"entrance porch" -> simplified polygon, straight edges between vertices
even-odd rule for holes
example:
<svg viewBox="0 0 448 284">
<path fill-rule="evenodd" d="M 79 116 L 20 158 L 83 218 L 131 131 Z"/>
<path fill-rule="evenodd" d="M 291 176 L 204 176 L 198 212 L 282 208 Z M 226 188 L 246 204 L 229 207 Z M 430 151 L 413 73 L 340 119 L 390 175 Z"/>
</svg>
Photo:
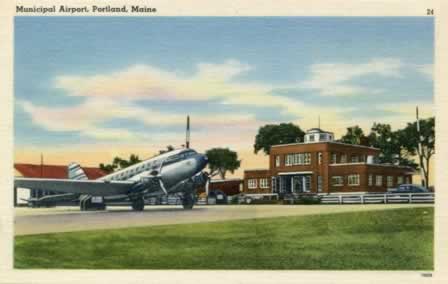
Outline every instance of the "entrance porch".
<svg viewBox="0 0 448 284">
<path fill-rule="evenodd" d="M 281 195 L 288 194 L 294 194 L 307 193 L 311 192 L 312 188 L 312 183 L 311 183 L 313 172 L 290 172 L 288 173 L 281 173 L 277 176 L 272 177 L 272 188 L 273 192 Z"/>
</svg>

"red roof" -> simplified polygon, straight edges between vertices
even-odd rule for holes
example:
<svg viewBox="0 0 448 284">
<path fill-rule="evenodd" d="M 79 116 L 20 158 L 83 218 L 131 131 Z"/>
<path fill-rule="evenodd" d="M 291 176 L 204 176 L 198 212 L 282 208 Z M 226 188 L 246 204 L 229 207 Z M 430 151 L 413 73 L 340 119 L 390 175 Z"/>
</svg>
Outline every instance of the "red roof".
<svg viewBox="0 0 448 284">
<path fill-rule="evenodd" d="M 15 169 L 23 175 L 23 177 L 36 178 L 44 178 L 67 179 L 68 177 L 68 173 L 67 166 L 57 165 L 48 165 L 28 164 L 18 163 L 14 165 Z M 90 167 L 82 167 L 86 174 L 89 179 L 97 179 L 107 174 L 100 169 L 101 168 Z"/>
</svg>

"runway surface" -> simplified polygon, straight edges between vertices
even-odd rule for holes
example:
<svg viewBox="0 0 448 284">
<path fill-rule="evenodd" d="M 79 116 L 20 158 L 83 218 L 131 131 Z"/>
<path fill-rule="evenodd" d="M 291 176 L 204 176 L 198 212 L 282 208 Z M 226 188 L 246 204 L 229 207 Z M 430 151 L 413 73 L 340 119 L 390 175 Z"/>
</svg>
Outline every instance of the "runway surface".
<svg viewBox="0 0 448 284">
<path fill-rule="evenodd" d="M 390 209 L 412 207 L 430 207 L 434 205 L 422 204 L 372 204 L 370 205 L 247 205 L 228 205 L 196 206 L 191 210 L 183 210 L 181 206 L 146 206 L 144 212 L 135 212 L 127 207 L 110 207 L 105 211 L 98 211 L 82 212 L 76 207 L 65 207 L 38 209 L 34 208 L 15 208 L 15 235 L 23 235 L 90 230 L 120 228 L 147 226 L 209 222 L 244 219 L 278 217 L 283 216 L 294 216 L 318 214 L 328 214 L 344 212 Z"/>
</svg>

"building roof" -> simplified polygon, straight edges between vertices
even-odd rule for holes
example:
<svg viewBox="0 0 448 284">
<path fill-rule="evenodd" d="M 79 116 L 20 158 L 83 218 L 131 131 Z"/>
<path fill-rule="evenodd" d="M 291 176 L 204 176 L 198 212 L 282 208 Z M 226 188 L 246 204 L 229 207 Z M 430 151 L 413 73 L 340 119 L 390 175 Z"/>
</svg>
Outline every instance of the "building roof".
<svg viewBox="0 0 448 284">
<path fill-rule="evenodd" d="M 67 179 L 68 177 L 68 171 L 67 166 L 61 165 L 43 165 L 35 164 L 17 163 L 13 165 L 17 171 L 25 177 L 34 178 L 44 178 Z M 86 174 L 89 179 L 97 179 L 107 174 L 99 168 L 91 167 L 82 167 Z"/>
<path fill-rule="evenodd" d="M 313 144 L 326 143 L 342 145 L 354 147 L 362 148 L 380 151 L 380 149 L 378 148 L 368 146 L 352 144 L 345 143 L 333 141 L 319 141 L 315 142 L 306 142 L 308 143 L 301 142 L 285 144 L 272 145 L 271 147 L 279 147 L 297 145 L 306 145 Z"/>
<path fill-rule="evenodd" d="M 244 180 L 240 178 L 234 178 L 232 179 L 211 179 L 210 182 L 213 183 L 231 182 L 241 182 Z"/>
<path fill-rule="evenodd" d="M 268 171 L 271 169 L 262 168 L 259 168 L 255 169 L 248 169 L 244 170 L 244 172 L 255 171 Z"/>
<path fill-rule="evenodd" d="M 325 131 L 319 128 L 310 128 L 312 129 L 308 129 L 306 133 L 308 134 L 309 133 L 324 133 L 333 134 L 333 132 L 331 132 Z"/>
<path fill-rule="evenodd" d="M 359 162 L 357 163 L 345 163 L 329 164 L 329 166 L 346 166 L 361 165 L 365 165 L 371 167 L 373 166 L 384 167 L 398 168 L 410 170 L 410 171 L 415 172 L 415 171 L 412 167 L 408 166 L 400 165 L 396 165 L 388 163 L 371 163 L 371 164 L 364 162 Z"/>
</svg>

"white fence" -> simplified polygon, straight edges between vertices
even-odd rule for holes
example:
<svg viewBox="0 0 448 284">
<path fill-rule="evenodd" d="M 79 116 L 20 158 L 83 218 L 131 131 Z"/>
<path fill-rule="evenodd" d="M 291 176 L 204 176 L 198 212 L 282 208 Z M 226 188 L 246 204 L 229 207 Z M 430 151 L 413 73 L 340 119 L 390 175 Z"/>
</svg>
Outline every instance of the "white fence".
<svg viewBox="0 0 448 284">
<path fill-rule="evenodd" d="M 392 203 L 434 203 L 434 193 L 399 193 L 395 194 L 339 194 L 323 195 L 320 203 L 327 204 L 366 204 L 385 203 L 383 204 Z"/>
</svg>

